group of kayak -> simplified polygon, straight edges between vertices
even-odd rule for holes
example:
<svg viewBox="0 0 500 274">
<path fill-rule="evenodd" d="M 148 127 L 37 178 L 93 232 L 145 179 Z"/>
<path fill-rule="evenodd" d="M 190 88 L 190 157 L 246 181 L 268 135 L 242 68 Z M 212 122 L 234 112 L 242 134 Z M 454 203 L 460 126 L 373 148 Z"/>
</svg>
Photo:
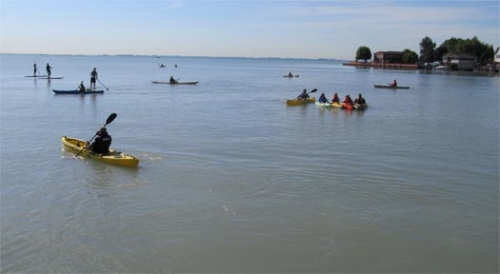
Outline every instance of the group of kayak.
<svg viewBox="0 0 500 274">
<path fill-rule="evenodd" d="M 309 92 L 305 88 L 302 93 L 298 95 L 295 99 L 287 100 L 287 105 L 293 106 L 294 105 L 300 105 L 310 103 L 314 103 L 319 106 L 326 107 L 331 107 L 340 108 L 348 110 L 354 110 L 352 109 L 362 110 L 366 109 L 368 105 L 360 92 L 357 98 L 353 101 L 350 95 L 346 95 L 343 101 L 341 102 L 337 92 L 335 93 L 330 102 L 324 93 L 321 94 L 317 102 L 316 101 L 315 97 L 310 97 L 309 94 L 317 91 L 317 89 L 314 89 Z"/>
<path fill-rule="evenodd" d="M 319 101 L 315 104 L 319 106 L 333 107 L 342 108 L 348 110 L 354 110 L 352 109 L 362 110 L 366 109 L 368 105 L 367 104 L 361 93 L 359 94 L 357 98 L 353 101 L 349 94 L 347 94 L 342 102 L 341 102 L 339 97 L 337 93 L 334 93 L 333 98 L 332 96 L 331 102 L 327 99 L 324 93 L 322 93 L 318 100 Z"/>
</svg>

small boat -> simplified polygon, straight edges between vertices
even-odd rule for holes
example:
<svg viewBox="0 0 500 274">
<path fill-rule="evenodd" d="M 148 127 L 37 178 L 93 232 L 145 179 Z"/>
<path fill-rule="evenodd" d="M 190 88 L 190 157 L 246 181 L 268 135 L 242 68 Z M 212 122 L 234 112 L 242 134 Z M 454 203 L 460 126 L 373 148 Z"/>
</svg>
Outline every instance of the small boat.
<svg viewBox="0 0 500 274">
<path fill-rule="evenodd" d="M 166 82 L 156 81 L 152 81 L 153 84 L 162 84 L 179 85 L 194 85 L 198 84 L 198 81 L 188 82 Z"/>
<path fill-rule="evenodd" d="M 46 75 L 29 75 L 24 77 L 40 78 L 45 78 L 48 76 Z"/>
<path fill-rule="evenodd" d="M 104 93 L 104 90 L 98 90 L 90 89 L 86 89 L 85 92 L 81 92 L 78 90 L 53 90 L 55 89 L 51 90 L 56 94 L 69 94 L 76 95 L 93 94 L 100 94 Z"/>
<path fill-rule="evenodd" d="M 295 99 L 287 100 L 286 103 L 289 106 L 304 105 L 302 104 L 314 103 L 315 101 L 315 97 L 310 97 L 310 98 L 303 100 L 305 99 Z"/>
<path fill-rule="evenodd" d="M 374 85 L 375 88 L 379 88 L 394 89 L 408 89 L 411 87 L 407 86 L 399 86 L 383 85 Z"/>
<path fill-rule="evenodd" d="M 299 77 L 301 75 L 285 75 L 282 77 L 289 78 Z"/>
<path fill-rule="evenodd" d="M 129 167 L 138 167 L 139 159 L 134 156 L 122 153 L 117 151 L 113 149 L 110 149 L 110 153 L 106 155 L 95 153 L 85 148 L 87 141 L 64 136 L 61 139 L 63 147 L 67 150 L 77 153 L 81 152 L 77 155 L 89 158 L 95 160 L 104 162 L 110 164 Z"/>
</svg>

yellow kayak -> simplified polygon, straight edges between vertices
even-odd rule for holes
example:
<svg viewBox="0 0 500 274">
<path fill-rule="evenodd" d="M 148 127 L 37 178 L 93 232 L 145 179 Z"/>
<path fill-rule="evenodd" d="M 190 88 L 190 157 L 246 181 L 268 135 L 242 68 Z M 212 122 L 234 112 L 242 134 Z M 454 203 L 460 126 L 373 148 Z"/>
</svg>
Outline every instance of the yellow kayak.
<svg viewBox="0 0 500 274">
<path fill-rule="evenodd" d="M 314 103 L 315 101 L 315 97 L 311 97 L 309 98 L 304 100 L 302 99 L 297 99 L 287 100 L 286 103 L 287 105 L 292 106 L 306 104 L 310 103 Z"/>
<path fill-rule="evenodd" d="M 139 159 L 134 156 L 125 154 L 117 151 L 113 149 L 110 149 L 110 153 L 106 155 L 95 153 L 87 149 L 81 149 L 88 143 L 84 140 L 63 136 L 61 139 L 64 148 L 70 151 L 77 153 L 81 150 L 83 151 L 79 155 L 110 164 L 129 167 L 134 167 L 138 166 Z"/>
<path fill-rule="evenodd" d="M 331 103 L 332 107 L 337 108 L 342 108 L 342 103 L 332 103 L 332 105 Z"/>
</svg>

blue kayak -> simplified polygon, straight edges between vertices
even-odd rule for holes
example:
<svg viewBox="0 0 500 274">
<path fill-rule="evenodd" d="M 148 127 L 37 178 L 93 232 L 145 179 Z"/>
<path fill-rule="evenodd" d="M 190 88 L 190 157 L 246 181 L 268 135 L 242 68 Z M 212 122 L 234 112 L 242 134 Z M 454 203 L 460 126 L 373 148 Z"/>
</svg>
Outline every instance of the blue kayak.
<svg viewBox="0 0 500 274">
<path fill-rule="evenodd" d="M 52 90 L 54 93 L 59 94 L 72 94 L 76 95 L 81 94 L 97 94 L 104 93 L 104 90 L 100 90 L 86 89 L 85 92 L 81 92 L 78 90 Z"/>
</svg>

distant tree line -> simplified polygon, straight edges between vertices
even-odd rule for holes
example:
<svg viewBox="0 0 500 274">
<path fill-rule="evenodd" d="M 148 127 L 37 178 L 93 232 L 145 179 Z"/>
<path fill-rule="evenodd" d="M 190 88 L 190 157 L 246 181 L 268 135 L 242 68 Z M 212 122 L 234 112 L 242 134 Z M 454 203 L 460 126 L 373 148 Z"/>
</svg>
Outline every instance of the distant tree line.
<svg viewBox="0 0 500 274">
<path fill-rule="evenodd" d="M 492 60 L 494 56 L 494 50 L 492 45 L 486 44 L 479 41 L 477 37 L 474 36 L 472 39 L 451 38 L 443 42 L 440 46 L 436 48 L 436 44 L 432 40 L 432 39 L 426 36 L 427 37 L 423 38 L 420 44 L 420 56 L 419 60 L 422 62 L 428 62 L 441 61 L 444 55 L 448 53 L 466 53 L 474 56 L 478 58 L 478 63 L 486 63 Z"/>
<path fill-rule="evenodd" d="M 492 45 L 487 44 L 480 42 L 476 36 L 471 39 L 451 38 L 445 41 L 437 48 L 432 39 L 426 36 L 422 40 L 420 43 L 420 57 L 413 51 L 406 49 L 403 52 L 403 63 L 413 64 L 419 61 L 423 63 L 426 62 L 442 61 L 444 55 L 448 53 L 466 53 L 477 57 L 479 63 L 486 63 L 492 60 L 494 56 L 494 50 Z M 355 60 L 364 60 L 364 62 L 372 58 L 372 54 L 370 48 L 366 46 L 361 46 L 357 49 Z"/>
</svg>

